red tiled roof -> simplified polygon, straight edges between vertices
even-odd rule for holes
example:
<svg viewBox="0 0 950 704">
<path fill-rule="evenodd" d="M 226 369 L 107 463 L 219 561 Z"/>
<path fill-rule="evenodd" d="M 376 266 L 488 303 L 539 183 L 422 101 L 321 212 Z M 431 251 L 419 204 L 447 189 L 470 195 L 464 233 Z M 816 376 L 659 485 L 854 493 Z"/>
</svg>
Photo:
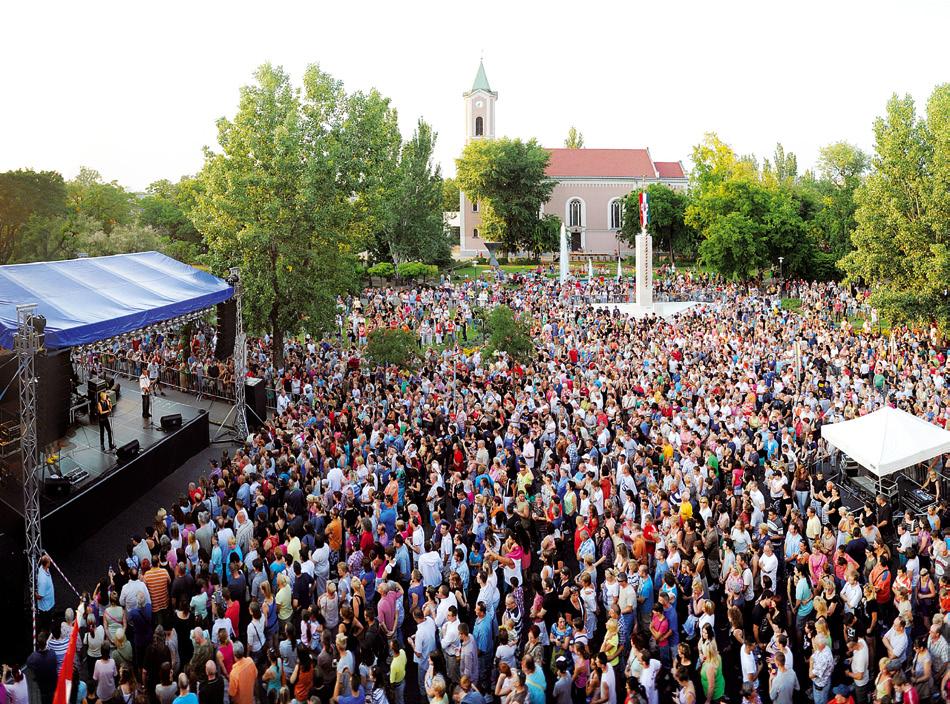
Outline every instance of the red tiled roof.
<svg viewBox="0 0 950 704">
<path fill-rule="evenodd" d="M 655 178 L 656 174 L 649 153 L 646 149 L 579 149 L 555 148 L 548 150 L 551 156 L 546 172 L 549 177 L 594 177 L 637 178 Z"/>
<path fill-rule="evenodd" d="M 670 179 L 678 179 L 687 178 L 681 162 L 660 162 L 653 162 L 661 178 Z"/>
</svg>

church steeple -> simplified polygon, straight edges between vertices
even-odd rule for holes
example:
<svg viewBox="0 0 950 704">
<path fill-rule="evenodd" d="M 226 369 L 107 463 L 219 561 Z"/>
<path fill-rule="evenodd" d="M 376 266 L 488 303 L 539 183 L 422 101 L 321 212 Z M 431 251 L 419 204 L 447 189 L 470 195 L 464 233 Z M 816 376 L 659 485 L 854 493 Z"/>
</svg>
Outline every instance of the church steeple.
<svg viewBox="0 0 950 704">
<path fill-rule="evenodd" d="M 499 94 L 491 90 L 483 62 L 480 61 L 474 82 L 470 91 L 464 93 L 466 112 L 466 141 L 482 138 L 494 139 L 495 133 L 495 102 Z"/>
<path fill-rule="evenodd" d="M 478 70 L 471 90 L 474 92 L 480 90 L 490 93 L 492 92 L 490 87 L 484 67 L 483 61 L 480 60 Z"/>
</svg>

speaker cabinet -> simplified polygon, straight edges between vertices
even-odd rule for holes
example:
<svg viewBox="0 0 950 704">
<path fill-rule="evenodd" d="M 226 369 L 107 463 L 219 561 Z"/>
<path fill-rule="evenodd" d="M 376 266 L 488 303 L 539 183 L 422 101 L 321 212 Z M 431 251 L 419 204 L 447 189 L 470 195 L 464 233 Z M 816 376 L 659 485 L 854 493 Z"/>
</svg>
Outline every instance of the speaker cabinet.
<svg viewBox="0 0 950 704">
<path fill-rule="evenodd" d="M 45 479 L 44 485 L 45 493 L 49 496 L 64 496 L 69 495 L 71 488 L 69 481 L 65 477 L 55 476 L 50 476 Z"/>
<path fill-rule="evenodd" d="M 116 452 L 117 458 L 120 463 L 126 462 L 134 458 L 140 452 L 140 445 L 137 439 L 118 447 Z"/>
<path fill-rule="evenodd" d="M 160 417 L 160 425 L 163 430 L 168 431 L 179 429 L 182 425 L 182 418 L 181 414 L 171 414 Z"/>
<path fill-rule="evenodd" d="M 217 305 L 217 338 L 214 355 L 217 360 L 223 361 L 233 355 L 235 343 L 236 329 L 236 303 L 234 298 Z"/>
<path fill-rule="evenodd" d="M 259 378 L 249 377 L 246 381 L 245 389 L 246 411 L 246 418 L 249 429 L 253 431 L 259 429 L 265 421 L 267 416 L 266 397 L 266 391 L 264 379 Z"/>
</svg>

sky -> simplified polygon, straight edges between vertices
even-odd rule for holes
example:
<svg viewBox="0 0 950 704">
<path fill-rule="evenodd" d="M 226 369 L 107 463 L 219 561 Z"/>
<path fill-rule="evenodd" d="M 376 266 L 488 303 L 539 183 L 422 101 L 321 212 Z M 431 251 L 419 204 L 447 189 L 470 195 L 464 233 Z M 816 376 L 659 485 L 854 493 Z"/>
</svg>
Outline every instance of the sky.
<svg viewBox="0 0 950 704">
<path fill-rule="evenodd" d="M 318 63 L 352 91 L 375 88 L 392 99 L 405 137 L 422 117 L 438 131 L 437 159 L 448 176 L 464 143 L 463 92 L 470 88 L 482 56 L 492 89 L 498 92 L 496 135 L 536 139 L 545 146 L 561 146 L 571 124 L 583 133 L 586 147 L 649 148 L 654 160 L 688 160 L 692 147 L 712 130 L 741 154 L 771 155 L 777 141 L 797 155 L 800 170 L 814 165 L 820 146 L 844 139 L 871 151 L 873 121 L 893 93 L 914 95 L 920 112 L 935 85 L 950 80 L 950 2 L 810 1 L 630 2 L 492 1 L 391 2 L 177 1 L 138 3 L 91 0 L 87 2 L 11 2 L 0 4 L 0 169 L 56 170 L 71 179 L 84 164 L 138 192 L 161 177 L 173 180 L 201 169 L 204 146 L 216 146 L 216 119 L 236 112 L 240 86 L 251 82 L 255 67 L 267 61 L 284 67 L 298 82 L 307 64 Z"/>
</svg>

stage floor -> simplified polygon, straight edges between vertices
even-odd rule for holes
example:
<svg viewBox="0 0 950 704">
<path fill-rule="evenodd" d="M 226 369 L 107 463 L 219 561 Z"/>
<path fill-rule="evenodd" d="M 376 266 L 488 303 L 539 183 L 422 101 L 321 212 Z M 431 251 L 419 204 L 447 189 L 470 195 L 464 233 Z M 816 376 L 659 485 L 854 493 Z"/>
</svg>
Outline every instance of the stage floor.
<svg viewBox="0 0 950 704">
<path fill-rule="evenodd" d="M 77 470 L 84 470 L 86 475 L 82 480 L 72 485 L 68 495 L 51 495 L 41 483 L 40 507 L 43 517 L 51 516 L 60 506 L 73 500 L 123 466 L 114 452 L 101 452 L 98 421 L 90 423 L 87 416 L 80 416 L 61 441 L 60 470 L 63 476 Z M 202 409 L 175 402 L 160 396 L 152 398 L 150 419 L 142 418 L 141 395 L 123 386 L 122 394 L 113 411 L 112 425 L 114 441 L 117 447 L 134 440 L 138 440 L 141 454 L 146 454 L 151 447 L 174 435 L 177 431 L 164 431 L 158 423 L 163 415 L 181 413 L 183 427 L 204 413 Z M 0 485 L 0 501 L 22 516 L 23 512 L 22 486 L 18 482 L 9 480 Z M 44 479 L 50 474 L 47 468 Z M 41 448 L 41 464 L 44 459 Z"/>
</svg>

